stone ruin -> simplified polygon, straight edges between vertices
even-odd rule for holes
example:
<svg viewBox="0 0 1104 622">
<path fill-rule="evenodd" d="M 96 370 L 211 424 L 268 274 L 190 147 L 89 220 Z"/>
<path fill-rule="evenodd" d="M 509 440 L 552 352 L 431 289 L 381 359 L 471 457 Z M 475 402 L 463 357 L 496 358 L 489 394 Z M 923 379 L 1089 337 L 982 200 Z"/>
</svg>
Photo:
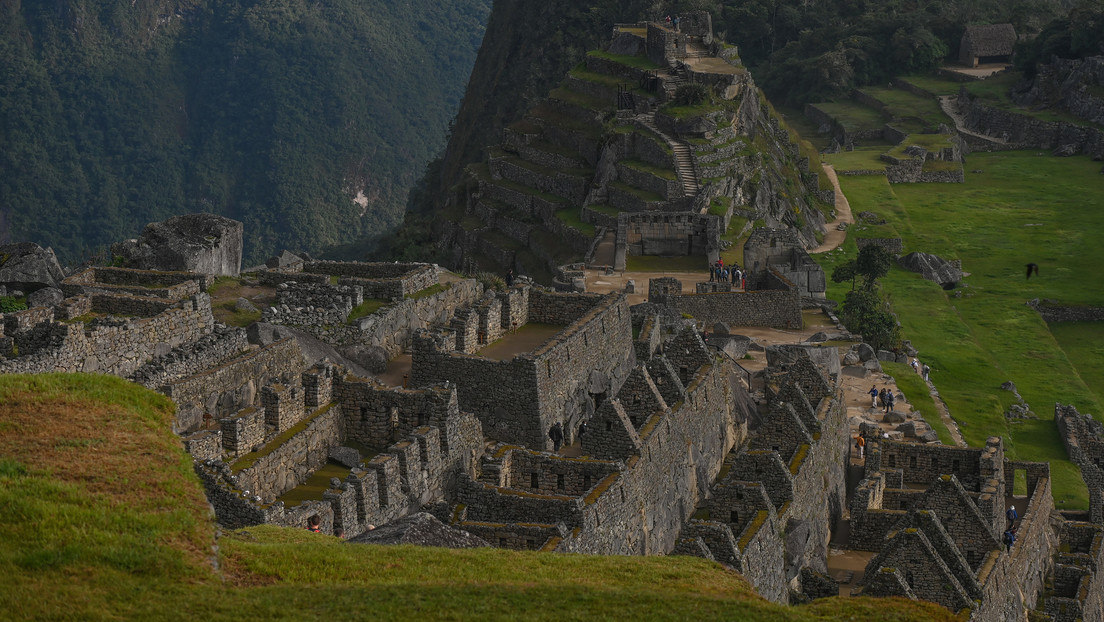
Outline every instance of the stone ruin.
<svg viewBox="0 0 1104 622">
<path fill-rule="evenodd" d="M 1088 516 L 1055 514 L 1048 464 L 1007 461 L 999 437 L 978 449 L 891 439 L 864 427 L 868 453 L 858 484 L 848 496 L 846 470 L 850 441 L 839 383 L 843 372 L 835 349 L 812 346 L 770 347 L 765 371 L 749 375 L 724 348 L 730 339 L 704 341 L 693 324 L 738 325 L 726 297 L 745 296 L 744 307 L 800 316 L 798 287 L 771 264 L 766 272 L 782 289 L 684 294 L 677 280 L 650 283 L 651 303 L 629 308 L 622 294 L 555 293 L 526 284 L 489 292 L 472 280 L 449 277 L 428 264 L 288 261 L 249 277 L 276 289 L 276 301 L 264 318 L 327 340 L 413 354 L 406 386 L 387 386 L 325 360 L 308 364 L 296 337 L 251 344 L 249 331 L 215 322 L 207 290 L 212 275 L 95 266 L 58 282 L 61 301 L 0 316 L 0 372 L 93 371 L 124 376 L 170 396 L 178 406 L 175 424 L 222 525 L 230 528 L 265 523 L 301 528 L 318 515 L 325 531 L 371 541 L 421 541 L 588 554 L 692 554 L 737 568 L 763 596 L 778 602 L 794 602 L 838 593 L 827 567 L 829 542 L 847 532 L 846 547 L 872 553 L 857 594 L 928 599 L 976 620 L 1022 619 L 1029 608 L 1041 620 L 1099 619 L 1104 613 L 1099 566 L 1104 538 L 1104 427 L 1070 407 L 1056 406 L 1057 425 L 1090 490 Z M 1022 511 L 1017 540 L 1010 550 L 1001 543 L 1005 507 L 1012 502 Z M 369 537 L 371 529 L 424 511 L 434 514 L 411 519 L 411 526 Z M 353 308 L 373 297 L 383 306 L 363 319 L 346 320 Z M 553 451 L 547 430 L 559 423 L 570 450 Z"/>
</svg>

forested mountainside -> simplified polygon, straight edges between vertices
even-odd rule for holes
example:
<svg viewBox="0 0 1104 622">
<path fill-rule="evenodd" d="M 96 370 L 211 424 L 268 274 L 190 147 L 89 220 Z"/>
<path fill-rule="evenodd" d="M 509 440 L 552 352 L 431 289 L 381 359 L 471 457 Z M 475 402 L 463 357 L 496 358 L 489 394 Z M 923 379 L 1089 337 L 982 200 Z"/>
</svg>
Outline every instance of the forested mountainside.
<svg viewBox="0 0 1104 622">
<path fill-rule="evenodd" d="M 54 248 L 64 263 L 84 261 L 113 241 L 137 236 L 146 223 L 178 214 L 205 210 L 244 221 L 246 263 L 255 262 L 283 248 L 312 251 L 385 231 L 400 222 L 408 191 L 430 158 L 441 150 L 481 39 L 492 0 L 413 0 L 399 4 L 377 0 L 77 0 L 23 2 L 0 2 L 0 241 L 32 241 Z"/>
<path fill-rule="evenodd" d="M 520 117 L 592 49 L 606 41 L 614 23 L 651 19 L 694 9 L 709 10 L 718 37 L 739 47 L 740 57 L 773 103 L 801 104 L 848 94 L 853 87 L 881 82 L 892 76 L 926 71 L 957 55 L 958 43 L 966 25 L 1011 22 L 1022 36 L 1036 33 L 1052 19 L 1065 15 L 1078 0 L 949 0 L 945 2 L 919 3 L 896 0 L 701 0 L 686 2 L 571 0 L 555 3 L 536 3 L 523 0 L 497 0 L 492 11 L 487 32 L 443 159 L 433 163 L 411 198 L 410 224 L 401 243 L 415 243 L 416 221 L 438 207 L 467 164 L 480 160 L 483 148 L 498 141 L 504 124 Z"/>
</svg>

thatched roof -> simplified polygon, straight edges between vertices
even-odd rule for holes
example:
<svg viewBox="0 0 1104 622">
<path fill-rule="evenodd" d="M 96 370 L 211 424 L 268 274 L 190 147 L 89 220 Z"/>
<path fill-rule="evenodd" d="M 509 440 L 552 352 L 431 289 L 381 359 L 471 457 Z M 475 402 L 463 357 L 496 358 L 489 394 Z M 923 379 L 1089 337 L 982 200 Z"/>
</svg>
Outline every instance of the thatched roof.
<svg viewBox="0 0 1104 622">
<path fill-rule="evenodd" d="M 1004 56 L 1012 54 L 1017 37 L 1014 27 L 1010 24 L 976 25 L 967 26 L 962 41 L 963 49 L 968 49 L 971 55 L 976 57 L 993 56 Z"/>
</svg>

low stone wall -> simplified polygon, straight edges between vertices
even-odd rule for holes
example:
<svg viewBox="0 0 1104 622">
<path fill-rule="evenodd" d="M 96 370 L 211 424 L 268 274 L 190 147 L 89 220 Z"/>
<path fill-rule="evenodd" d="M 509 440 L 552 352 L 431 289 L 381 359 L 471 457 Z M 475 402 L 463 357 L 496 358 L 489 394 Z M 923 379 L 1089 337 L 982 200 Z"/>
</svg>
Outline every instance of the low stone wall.
<svg viewBox="0 0 1104 622">
<path fill-rule="evenodd" d="M 253 497 L 252 491 L 246 492 L 225 463 L 218 461 L 196 461 L 193 467 L 204 487 L 207 498 L 214 508 L 219 524 L 231 530 L 254 525 L 267 524 L 297 528 L 308 528 L 308 518 L 315 515 L 319 516 L 323 533 L 333 533 L 333 511 L 331 505 L 323 501 L 307 502 L 293 508 L 285 508 L 283 502 L 272 505 L 262 504 Z"/>
<path fill-rule="evenodd" d="M 171 381 L 200 372 L 223 362 L 247 350 L 249 346 L 245 330 L 241 328 L 223 326 L 219 325 L 209 334 L 192 343 L 185 344 L 145 364 L 127 378 L 132 381 L 156 390 Z"/>
<path fill-rule="evenodd" d="M 165 394 L 177 404 L 177 414 L 173 430 L 179 432 L 196 429 L 202 420 L 202 416 L 206 411 L 219 418 L 233 415 L 243 408 L 253 405 L 262 384 L 273 378 L 282 378 L 285 382 L 301 373 L 305 366 L 298 344 L 291 338 L 282 340 L 235 358 L 219 366 L 169 383 L 165 388 Z"/>
<path fill-rule="evenodd" d="M 1070 306 L 1059 305 L 1056 301 L 1033 299 L 1026 304 L 1034 310 L 1048 323 L 1056 322 L 1104 321 L 1104 307 Z"/>
<path fill-rule="evenodd" d="M 325 465 L 331 448 L 339 445 L 343 436 L 343 415 L 340 407 L 327 406 L 305 420 L 305 426 L 280 445 L 236 474 L 241 486 L 260 497 L 263 503 L 272 503 L 281 495 L 304 482 L 315 471 Z"/>
<path fill-rule="evenodd" d="M 202 292 L 189 299 L 173 303 L 168 309 L 164 299 L 98 295 L 93 296 L 92 308 L 156 312 L 153 317 L 129 318 L 99 318 L 88 324 L 53 322 L 52 309 L 29 310 L 15 316 L 7 314 L 4 319 L 5 331 L 19 349 L 20 356 L 0 362 L 0 373 L 97 372 L 126 377 L 154 358 L 165 355 L 175 347 L 194 342 L 212 331 L 214 324 L 208 295 Z M 12 330 L 32 318 L 41 321 L 31 329 L 17 333 Z"/>
<path fill-rule="evenodd" d="M 684 294 L 667 297 L 667 306 L 694 317 L 708 327 L 720 323 L 730 326 L 764 326 L 787 329 L 800 329 L 803 323 L 800 294 L 796 288 L 770 289 L 741 292 L 724 292 L 701 294 Z"/>
<path fill-rule="evenodd" d="M 95 291 L 106 293 L 120 293 L 153 297 L 179 299 L 186 298 L 207 289 L 214 283 L 215 276 L 181 271 L 158 271 L 111 267 L 92 267 L 65 278 L 61 286 L 67 297 Z"/>
<path fill-rule="evenodd" d="M 880 246 L 893 255 L 900 255 L 903 251 L 903 242 L 901 238 L 856 238 L 857 249 L 861 249 L 869 245 L 875 245 Z"/>
<path fill-rule="evenodd" d="M 969 99 L 965 101 L 960 97 L 957 105 L 963 112 L 965 126 L 974 132 L 995 137 L 1031 148 L 1051 150 L 1062 148 L 1074 153 L 1081 153 L 1096 157 L 1104 155 L 1104 131 L 1096 128 L 1061 122 L 1048 122 L 989 106 L 976 99 Z"/>
</svg>

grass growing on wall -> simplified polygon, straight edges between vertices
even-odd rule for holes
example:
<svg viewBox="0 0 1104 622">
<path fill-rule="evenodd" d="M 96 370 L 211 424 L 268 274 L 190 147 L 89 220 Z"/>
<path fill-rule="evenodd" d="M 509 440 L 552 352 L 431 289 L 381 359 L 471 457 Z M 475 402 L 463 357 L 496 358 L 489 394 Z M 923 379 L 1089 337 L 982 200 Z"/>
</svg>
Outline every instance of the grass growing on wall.
<svg viewBox="0 0 1104 622">
<path fill-rule="evenodd" d="M 921 250 L 964 262 L 964 287 L 948 292 L 914 274 L 895 268 L 882 282 L 902 326 L 902 333 L 920 352 L 920 360 L 932 367 L 931 377 L 969 445 L 979 447 L 992 434 L 1004 437 L 1009 458 L 1050 462 L 1057 508 L 1086 508 L 1087 494 L 1077 468 L 1069 462 L 1053 421 L 1053 403 L 1073 403 L 1081 413 L 1104 414 L 1100 397 L 1079 374 L 1078 360 L 1093 355 L 1088 346 L 1067 351 L 1041 318 L 1024 304 L 1034 298 L 1052 298 L 1064 304 L 1104 306 L 1104 289 L 1088 285 L 1099 282 L 1098 266 L 1104 261 L 1104 250 L 1088 232 L 1104 230 L 1104 194 L 1100 193 L 1099 165 L 1084 157 L 1054 158 L 1031 151 L 969 155 L 965 184 L 890 184 L 863 177 L 840 177 L 843 189 L 856 213 L 868 209 L 886 218 L 904 239 L 904 252 Z M 1010 379 L 1040 419 L 1010 422 L 1002 415 L 1014 398 L 999 386 Z M 1040 276 L 1026 281 L 1024 265 L 1031 261 L 1040 265 Z M 846 256 L 847 248 L 826 258 L 826 270 Z M 835 299 L 848 288 L 831 283 L 828 294 Z M 1083 366 L 1090 378 L 1100 365 L 1091 361 Z M 1074 327 L 1073 334 L 1089 335 Z"/>
</svg>

